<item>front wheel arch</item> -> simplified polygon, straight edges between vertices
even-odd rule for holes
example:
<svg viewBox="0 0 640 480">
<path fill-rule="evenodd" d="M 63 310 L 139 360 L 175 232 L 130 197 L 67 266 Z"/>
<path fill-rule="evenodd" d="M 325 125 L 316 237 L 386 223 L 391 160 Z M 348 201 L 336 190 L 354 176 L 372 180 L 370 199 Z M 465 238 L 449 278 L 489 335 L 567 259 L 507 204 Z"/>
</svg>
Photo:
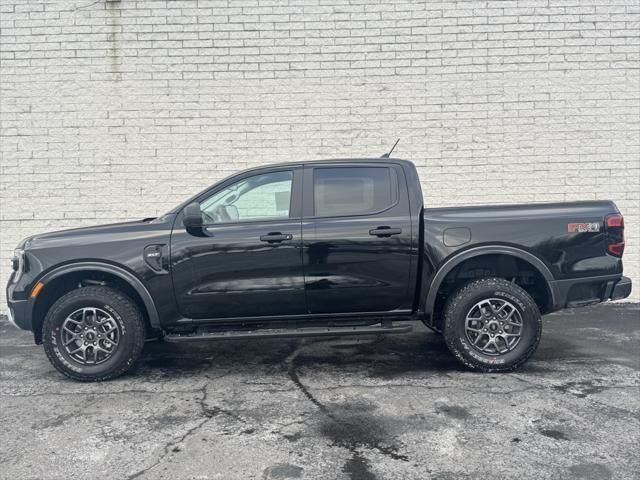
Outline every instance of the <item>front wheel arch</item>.
<svg viewBox="0 0 640 480">
<path fill-rule="evenodd" d="M 38 281 L 45 285 L 34 300 L 32 308 L 32 327 L 35 343 L 39 345 L 42 341 L 42 325 L 49 309 L 63 295 L 84 285 L 107 285 L 123 292 L 135 302 L 143 315 L 148 331 L 161 330 L 159 316 L 152 297 L 144 285 L 135 275 L 124 269 L 113 265 L 96 262 L 82 262 L 59 267 L 45 274 Z"/>
<path fill-rule="evenodd" d="M 145 325 L 140 311 L 133 301 L 119 290 L 105 286 L 86 286 L 67 293 L 57 300 L 47 314 L 42 327 L 44 350 L 51 363 L 59 372 L 72 379 L 80 381 L 101 381 L 116 378 L 134 367 L 141 355 L 145 340 Z"/>
</svg>

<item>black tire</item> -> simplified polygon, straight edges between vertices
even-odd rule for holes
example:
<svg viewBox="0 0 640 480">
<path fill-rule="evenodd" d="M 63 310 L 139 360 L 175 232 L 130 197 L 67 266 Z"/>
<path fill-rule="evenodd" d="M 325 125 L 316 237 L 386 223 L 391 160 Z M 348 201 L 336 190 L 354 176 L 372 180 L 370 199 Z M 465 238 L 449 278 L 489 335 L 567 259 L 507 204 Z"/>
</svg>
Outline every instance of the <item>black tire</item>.
<svg viewBox="0 0 640 480">
<path fill-rule="evenodd" d="M 460 362 L 474 371 L 489 372 L 508 372 L 516 370 L 532 356 L 540 341 L 542 329 L 541 314 L 534 300 L 525 290 L 515 284 L 500 278 L 484 278 L 471 281 L 463 286 L 448 299 L 444 311 L 444 338 L 448 348 Z M 508 304 L 515 309 L 521 321 L 522 327 L 510 327 L 512 333 L 520 333 L 519 339 L 510 348 L 506 343 L 505 337 L 495 338 L 495 342 L 492 346 L 491 328 L 486 331 L 483 327 L 505 328 L 500 326 L 500 315 L 487 314 L 487 319 L 479 323 L 472 320 L 470 326 L 479 327 L 480 333 L 466 330 L 467 316 L 475 317 L 483 314 L 482 306 L 489 313 L 486 302 L 478 307 L 479 302 L 496 299 L 496 304 Z M 472 342 L 482 335 L 477 348 Z M 489 346 L 487 352 L 481 349 L 485 341 Z M 503 353 L 496 352 L 498 341 Z M 498 318 L 497 324 L 493 319 Z M 495 331 L 497 335 L 502 331 Z M 510 336 L 507 340 L 512 341 Z"/>
<path fill-rule="evenodd" d="M 130 298 L 120 291 L 113 288 L 102 286 L 88 286 L 71 291 L 57 300 L 49 310 L 43 323 L 42 337 L 45 352 L 49 360 L 58 371 L 72 379 L 85 382 L 95 382 L 113 379 L 123 374 L 132 368 L 140 357 L 145 341 L 145 325 L 140 310 Z M 63 326 L 66 319 L 79 310 L 96 308 L 107 313 L 118 332 L 118 343 L 110 352 L 109 356 L 103 359 L 101 363 L 87 364 L 73 357 L 63 343 Z M 83 344 L 80 340 L 77 345 Z"/>
</svg>

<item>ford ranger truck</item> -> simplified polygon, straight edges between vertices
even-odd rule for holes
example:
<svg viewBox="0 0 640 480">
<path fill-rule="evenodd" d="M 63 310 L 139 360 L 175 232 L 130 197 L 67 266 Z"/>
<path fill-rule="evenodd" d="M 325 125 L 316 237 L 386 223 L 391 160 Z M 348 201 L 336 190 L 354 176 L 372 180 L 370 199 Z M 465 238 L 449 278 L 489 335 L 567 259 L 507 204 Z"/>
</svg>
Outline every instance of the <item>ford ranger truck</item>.
<svg viewBox="0 0 640 480">
<path fill-rule="evenodd" d="M 172 343 L 213 339 L 402 333 L 410 331 L 414 319 L 442 334 L 450 352 L 469 369 L 485 372 L 508 372 L 520 367 L 535 351 L 541 339 L 541 314 L 630 296 L 631 281 L 623 276 L 624 220 L 612 201 L 435 208 L 425 208 L 416 168 L 409 161 L 379 158 L 291 163 L 248 169 L 211 186 L 158 218 L 34 235 L 22 241 L 15 251 L 7 292 L 9 319 L 20 328 L 31 331 L 55 368 L 75 381 L 102 381 L 122 375 L 138 361 L 146 339 L 161 338 Z"/>
</svg>

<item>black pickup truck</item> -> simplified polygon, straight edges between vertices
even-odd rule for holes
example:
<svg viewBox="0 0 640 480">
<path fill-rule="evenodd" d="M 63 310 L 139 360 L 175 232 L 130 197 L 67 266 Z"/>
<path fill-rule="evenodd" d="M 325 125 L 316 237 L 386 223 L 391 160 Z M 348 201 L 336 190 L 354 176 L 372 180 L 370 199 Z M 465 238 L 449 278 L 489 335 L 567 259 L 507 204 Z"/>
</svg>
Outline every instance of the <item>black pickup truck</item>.
<svg viewBox="0 0 640 480">
<path fill-rule="evenodd" d="M 415 166 L 408 161 L 380 158 L 283 164 L 257 168 L 238 173 L 201 192 L 161 217 L 38 235 L 27 238 L 16 248 L 7 293 L 10 318 L 21 329 L 31 330 L 55 367 L 68 377 L 86 382 L 112 379 L 133 367 L 147 339 L 158 338 L 173 342 L 236 338 L 323 335 L 386 334 L 410 331 L 408 320 L 419 320 L 443 335 L 448 348 L 467 368 L 487 372 L 511 371 L 524 363 L 534 352 L 541 338 L 541 315 L 568 307 L 576 307 L 629 296 L 632 282 L 622 275 L 623 217 L 612 201 L 425 209 Z"/>
</svg>

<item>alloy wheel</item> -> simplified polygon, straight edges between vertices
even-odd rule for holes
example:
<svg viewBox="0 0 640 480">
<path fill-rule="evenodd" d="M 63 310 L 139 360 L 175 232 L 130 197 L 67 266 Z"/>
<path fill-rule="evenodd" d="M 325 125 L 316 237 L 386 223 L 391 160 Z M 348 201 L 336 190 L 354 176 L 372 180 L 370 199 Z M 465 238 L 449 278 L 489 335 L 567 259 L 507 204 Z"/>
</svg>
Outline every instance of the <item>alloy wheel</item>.
<svg viewBox="0 0 640 480">
<path fill-rule="evenodd" d="M 96 365 L 104 362 L 113 356 L 120 342 L 122 332 L 119 324 L 110 313 L 98 308 L 89 307 L 79 309 L 70 314 L 63 322 L 61 336 L 62 345 L 69 357 L 74 361 L 83 365 Z"/>
<path fill-rule="evenodd" d="M 518 309 L 510 302 L 504 299 L 490 298 L 476 303 L 468 312 L 465 321 L 465 332 L 467 339 L 475 349 L 484 354 L 494 356 L 503 355 L 513 350 L 519 343 L 523 327 L 522 317 Z"/>
</svg>

